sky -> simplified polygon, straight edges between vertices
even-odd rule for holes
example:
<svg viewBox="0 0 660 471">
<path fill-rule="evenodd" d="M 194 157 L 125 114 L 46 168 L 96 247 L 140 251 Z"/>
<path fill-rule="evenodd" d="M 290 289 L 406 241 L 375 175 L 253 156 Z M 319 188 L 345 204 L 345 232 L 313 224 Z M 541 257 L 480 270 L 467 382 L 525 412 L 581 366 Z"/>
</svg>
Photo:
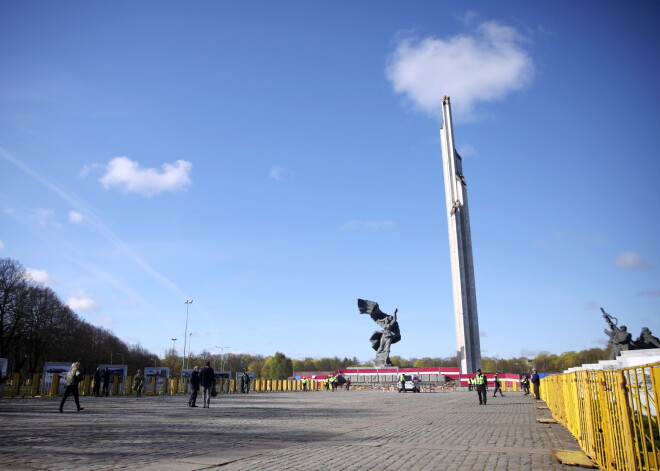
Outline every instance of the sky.
<svg viewBox="0 0 660 471">
<path fill-rule="evenodd" d="M 660 103 L 660 1 L 466 2 L 462 1 L 254 2 L 177 1 L 49 2 L 7 0 L 0 3 L 0 257 L 19 260 L 34 281 L 52 288 L 80 317 L 163 356 L 168 348 L 190 352 L 273 354 L 279 351 L 292 358 L 355 357 L 365 362 L 375 357 L 369 338 L 378 325 L 357 310 L 357 298 L 376 301 L 386 314 L 397 310 L 402 338 L 390 354 L 407 358 L 454 356 L 456 345 L 440 137 L 442 96 L 451 96 L 456 148 L 461 155 L 468 189 L 482 356 L 505 358 L 604 347 L 602 307 L 637 336 L 644 325 L 660 335 L 660 211 L 658 107 Z"/>
</svg>

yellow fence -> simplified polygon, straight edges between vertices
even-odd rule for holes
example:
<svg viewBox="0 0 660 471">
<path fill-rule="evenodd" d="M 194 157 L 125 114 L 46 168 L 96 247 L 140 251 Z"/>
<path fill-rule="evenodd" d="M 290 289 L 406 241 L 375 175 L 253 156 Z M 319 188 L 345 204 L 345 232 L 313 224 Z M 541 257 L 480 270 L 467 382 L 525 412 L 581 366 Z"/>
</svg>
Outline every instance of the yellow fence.
<svg viewBox="0 0 660 471">
<path fill-rule="evenodd" d="M 660 453 L 660 430 L 658 420 L 658 388 L 660 384 L 660 363 L 617 370 L 588 370 L 548 376 L 543 379 L 541 385 L 541 395 L 551 409 L 554 418 L 568 429 L 577 440 L 583 451 L 602 469 L 610 471 L 659 471 Z"/>
</svg>

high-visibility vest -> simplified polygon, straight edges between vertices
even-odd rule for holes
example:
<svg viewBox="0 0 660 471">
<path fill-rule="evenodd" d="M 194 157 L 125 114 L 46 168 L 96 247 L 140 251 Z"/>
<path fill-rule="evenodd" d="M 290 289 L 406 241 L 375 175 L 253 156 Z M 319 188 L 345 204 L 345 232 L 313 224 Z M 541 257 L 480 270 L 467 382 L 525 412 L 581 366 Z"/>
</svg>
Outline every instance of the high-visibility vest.
<svg viewBox="0 0 660 471">
<path fill-rule="evenodd" d="M 477 374 L 475 378 L 475 382 L 477 385 L 481 385 L 486 384 L 486 379 L 485 375 L 481 374 Z"/>
<path fill-rule="evenodd" d="M 405 381 L 405 376 L 404 374 L 400 374 L 399 380 L 401 381 Z"/>
<path fill-rule="evenodd" d="M 495 373 L 493 380 L 494 378 L 494 382 L 499 382 L 499 376 L 496 374 Z"/>
</svg>

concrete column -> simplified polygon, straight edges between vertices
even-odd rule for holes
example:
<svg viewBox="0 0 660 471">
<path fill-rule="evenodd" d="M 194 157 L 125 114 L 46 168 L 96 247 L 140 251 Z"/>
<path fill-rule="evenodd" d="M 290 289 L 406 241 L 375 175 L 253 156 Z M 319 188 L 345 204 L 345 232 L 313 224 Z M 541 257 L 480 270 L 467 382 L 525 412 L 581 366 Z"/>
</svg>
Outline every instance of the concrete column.
<svg viewBox="0 0 660 471">
<path fill-rule="evenodd" d="M 462 168 L 462 159 L 455 149 L 449 96 L 444 96 L 443 101 L 443 124 L 440 131 L 442 147 L 443 164 L 450 251 L 457 347 L 457 354 L 462 374 L 475 373 L 481 366 L 481 357 L 475 284 L 466 183 Z"/>
</svg>

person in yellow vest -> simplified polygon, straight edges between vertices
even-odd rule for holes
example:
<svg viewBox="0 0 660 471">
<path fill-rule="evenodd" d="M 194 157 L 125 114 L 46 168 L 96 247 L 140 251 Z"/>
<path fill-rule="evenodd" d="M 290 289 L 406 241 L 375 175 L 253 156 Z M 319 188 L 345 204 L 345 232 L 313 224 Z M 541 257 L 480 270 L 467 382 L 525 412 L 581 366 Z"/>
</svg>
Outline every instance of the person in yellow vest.
<svg viewBox="0 0 660 471">
<path fill-rule="evenodd" d="M 529 395 L 530 391 L 529 390 L 529 380 L 527 376 L 528 375 L 523 375 L 521 379 L 521 384 L 523 392 L 524 390 L 524 395 Z"/>
<path fill-rule="evenodd" d="M 485 376 L 479 368 L 475 377 L 476 390 L 478 394 L 479 400 L 479 404 L 486 405 L 487 401 L 487 394 L 486 392 L 487 380 Z"/>
<path fill-rule="evenodd" d="M 467 380 L 468 384 L 468 390 L 471 391 L 472 391 L 473 387 L 473 380 L 472 378 L 468 378 Z"/>
<path fill-rule="evenodd" d="M 494 379 L 494 390 L 493 397 L 496 397 L 496 394 L 499 390 L 501 397 L 504 397 L 503 392 L 502 394 L 501 384 L 499 380 L 499 374 L 500 373 L 496 372 L 493 379 Z"/>
<path fill-rule="evenodd" d="M 402 372 L 399 376 L 399 388 L 398 392 L 401 393 L 401 392 L 405 392 L 405 376 Z"/>
</svg>

